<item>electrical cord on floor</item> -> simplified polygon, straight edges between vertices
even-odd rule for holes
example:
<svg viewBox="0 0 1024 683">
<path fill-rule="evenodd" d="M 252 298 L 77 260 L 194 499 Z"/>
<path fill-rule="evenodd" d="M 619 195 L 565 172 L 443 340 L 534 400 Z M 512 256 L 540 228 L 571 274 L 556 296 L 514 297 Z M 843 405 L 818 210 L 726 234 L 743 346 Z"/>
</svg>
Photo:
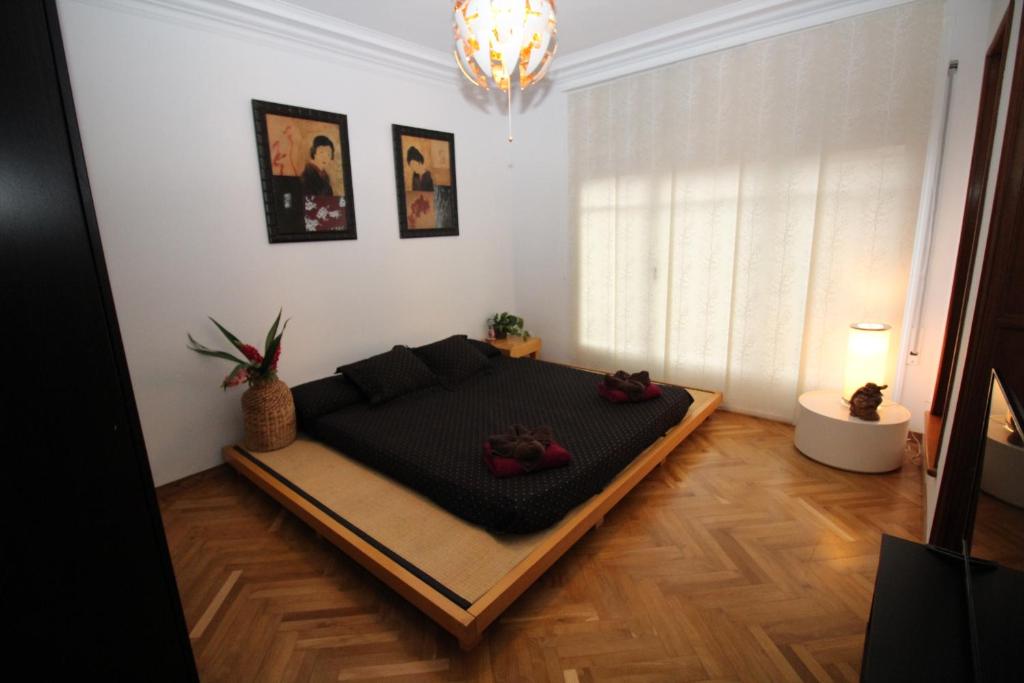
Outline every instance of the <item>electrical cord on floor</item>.
<svg viewBox="0 0 1024 683">
<path fill-rule="evenodd" d="M 911 453 L 909 459 L 912 464 L 916 465 L 920 465 L 923 448 L 921 441 L 916 433 L 912 432 L 908 432 L 908 439 L 904 449 Z"/>
</svg>

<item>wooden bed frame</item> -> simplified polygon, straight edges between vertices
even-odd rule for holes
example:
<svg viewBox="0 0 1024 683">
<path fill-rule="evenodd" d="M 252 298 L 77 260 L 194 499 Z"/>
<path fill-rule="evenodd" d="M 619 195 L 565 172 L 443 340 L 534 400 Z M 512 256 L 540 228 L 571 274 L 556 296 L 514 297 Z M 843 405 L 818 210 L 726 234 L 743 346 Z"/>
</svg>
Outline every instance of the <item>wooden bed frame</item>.
<svg viewBox="0 0 1024 683">
<path fill-rule="evenodd" d="M 718 392 L 707 392 L 715 395 L 696 415 L 689 414 L 633 460 L 605 489 L 572 511 L 517 566 L 466 609 L 461 608 L 418 577 L 301 496 L 237 451 L 234 446 L 226 446 L 223 451 L 225 461 L 311 527 L 457 638 L 462 649 L 469 650 L 478 644 L 485 628 L 497 619 L 500 614 L 590 529 L 601 525 L 606 514 L 649 473 L 657 466 L 720 405 L 723 396 Z"/>
</svg>

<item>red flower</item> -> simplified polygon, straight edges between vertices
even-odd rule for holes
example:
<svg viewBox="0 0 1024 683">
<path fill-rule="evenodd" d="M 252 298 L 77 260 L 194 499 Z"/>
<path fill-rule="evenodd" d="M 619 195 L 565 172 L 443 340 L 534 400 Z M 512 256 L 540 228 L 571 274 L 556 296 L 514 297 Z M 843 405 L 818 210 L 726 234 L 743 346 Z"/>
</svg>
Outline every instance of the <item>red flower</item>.
<svg viewBox="0 0 1024 683">
<path fill-rule="evenodd" d="M 249 379 L 248 370 L 244 368 L 238 368 L 228 375 L 223 382 L 223 387 L 226 388 L 237 386 Z"/>
<path fill-rule="evenodd" d="M 257 364 L 261 363 L 263 359 L 262 356 L 255 347 L 247 344 L 241 346 L 242 354 L 250 361 Z"/>
<path fill-rule="evenodd" d="M 270 367 L 271 372 L 276 372 L 278 363 L 281 353 L 281 346 L 282 345 L 278 344 L 273 357 Z"/>
</svg>

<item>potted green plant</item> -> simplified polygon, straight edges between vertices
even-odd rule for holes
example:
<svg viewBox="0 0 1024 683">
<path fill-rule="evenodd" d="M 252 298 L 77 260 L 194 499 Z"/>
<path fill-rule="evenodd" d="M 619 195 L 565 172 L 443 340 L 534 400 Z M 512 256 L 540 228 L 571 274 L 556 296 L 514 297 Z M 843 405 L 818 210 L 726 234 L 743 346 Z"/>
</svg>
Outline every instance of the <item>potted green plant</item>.
<svg viewBox="0 0 1024 683">
<path fill-rule="evenodd" d="M 493 330 L 495 339 L 504 339 L 510 336 L 520 336 L 525 340 L 530 338 L 530 331 L 524 329 L 524 322 L 522 318 L 506 312 L 502 312 L 491 317 L 487 320 L 488 326 Z"/>
</svg>

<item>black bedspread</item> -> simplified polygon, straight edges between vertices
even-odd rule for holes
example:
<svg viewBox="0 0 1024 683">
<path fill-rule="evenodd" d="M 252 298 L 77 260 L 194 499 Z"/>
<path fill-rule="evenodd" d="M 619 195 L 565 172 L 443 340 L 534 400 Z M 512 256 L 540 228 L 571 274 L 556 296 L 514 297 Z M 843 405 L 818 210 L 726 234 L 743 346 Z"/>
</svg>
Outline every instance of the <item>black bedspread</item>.
<svg viewBox="0 0 1024 683">
<path fill-rule="evenodd" d="M 595 389 L 602 376 L 540 361 L 499 357 L 492 360 L 490 370 L 470 378 L 452 390 L 435 385 L 375 406 L 360 402 L 314 420 L 306 428 L 313 436 L 407 485 L 458 516 L 498 533 L 528 533 L 551 526 L 576 506 L 598 492 L 650 444 L 683 418 L 694 399 L 684 388 L 664 386 L 661 398 L 640 403 L 610 404 L 599 397 Z M 505 479 L 493 478 L 482 458 L 482 447 L 486 437 L 516 423 L 533 426 L 552 425 L 557 441 L 567 448 L 574 458 L 569 466 Z"/>
</svg>

